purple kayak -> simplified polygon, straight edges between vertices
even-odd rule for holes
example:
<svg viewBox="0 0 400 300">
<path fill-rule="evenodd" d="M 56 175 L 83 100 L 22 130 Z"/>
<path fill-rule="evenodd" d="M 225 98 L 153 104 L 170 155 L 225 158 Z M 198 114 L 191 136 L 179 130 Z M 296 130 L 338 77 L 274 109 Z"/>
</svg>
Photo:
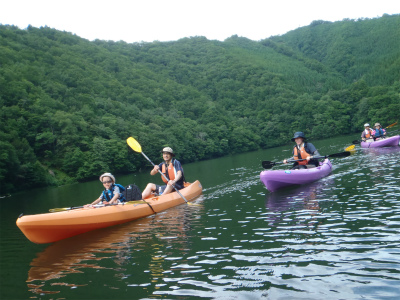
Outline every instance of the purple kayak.
<svg viewBox="0 0 400 300">
<path fill-rule="evenodd" d="M 389 147 L 398 146 L 399 144 L 400 139 L 400 135 L 396 135 L 391 137 L 375 141 L 373 141 L 361 142 L 360 144 L 362 148 L 368 148 L 385 147 Z"/>
<path fill-rule="evenodd" d="M 320 166 L 315 168 L 296 170 L 265 170 L 260 173 L 260 179 L 264 184 L 269 191 L 273 192 L 279 189 L 287 186 L 305 184 L 315 181 L 326 176 L 330 173 L 332 169 L 332 165 L 329 159 L 325 159 L 322 163 L 320 161 Z"/>
</svg>

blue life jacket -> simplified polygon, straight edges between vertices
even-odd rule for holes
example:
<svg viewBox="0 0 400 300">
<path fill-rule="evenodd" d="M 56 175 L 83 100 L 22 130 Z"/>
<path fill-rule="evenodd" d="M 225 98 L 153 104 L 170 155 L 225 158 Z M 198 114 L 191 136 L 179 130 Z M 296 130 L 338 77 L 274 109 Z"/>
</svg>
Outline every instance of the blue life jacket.
<svg viewBox="0 0 400 300">
<path fill-rule="evenodd" d="M 105 189 L 103 192 L 103 198 L 109 202 L 114 196 L 114 192 L 115 186 L 118 186 L 120 190 L 120 194 L 118 200 L 122 202 L 126 202 L 125 197 L 123 192 L 125 191 L 125 187 L 119 184 L 113 184 L 110 189 L 110 190 Z"/>
<path fill-rule="evenodd" d="M 374 137 L 380 137 L 384 135 L 384 132 L 382 128 L 377 129 L 375 130 L 375 134 Z"/>
</svg>

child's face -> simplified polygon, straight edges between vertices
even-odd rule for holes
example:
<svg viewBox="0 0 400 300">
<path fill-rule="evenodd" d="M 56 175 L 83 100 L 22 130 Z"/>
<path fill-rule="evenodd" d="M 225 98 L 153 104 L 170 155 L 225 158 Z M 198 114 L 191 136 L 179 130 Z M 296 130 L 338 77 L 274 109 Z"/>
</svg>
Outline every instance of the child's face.
<svg viewBox="0 0 400 300">
<path fill-rule="evenodd" d="M 110 177 L 106 177 L 106 176 L 102 178 L 102 182 L 105 188 L 108 189 L 109 189 L 109 188 L 112 184 L 113 182 L 111 178 Z"/>
</svg>

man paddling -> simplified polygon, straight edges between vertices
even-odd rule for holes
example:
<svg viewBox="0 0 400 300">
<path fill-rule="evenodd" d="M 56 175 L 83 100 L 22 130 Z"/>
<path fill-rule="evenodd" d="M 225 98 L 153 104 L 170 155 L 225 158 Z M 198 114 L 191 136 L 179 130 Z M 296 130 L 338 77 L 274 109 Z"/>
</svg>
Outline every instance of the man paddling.
<svg viewBox="0 0 400 300">
<path fill-rule="evenodd" d="M 296 132 L 291 140 L 295 141 L 296 145 L 293 150 L 293 157 L 295 161 L 291 169 L 308 169 L 307 165 L 313 165 L 318 168 L 319 163 L 318 159 L 313 159 L 312 156 L 320 156 L 320 155 L 315 146 L 311 143 L 306 142 L 306 138 L 303 132 Z M 283 163 L 287 164 L 289 160 L 285 159 Z"/>
<path fill-rule="evenodd" d="M 160 178 L 164 181 L 165 185 L 159 185 L 152 183 L 147 184 L 145 189 L 142 194 L 142 199 L 145 199 L 151 195 L 152 193 L 158 195 L 167 194 L 174 190 L 174 187 L 179 190 L 184 187 L 184 174 L 182 166 L 180 162 L 174 158 L 175 155 L 171 147 L 166 147 L 162 150 L 164 162 L 154 166 L 154 167 L 149 174 L 153 175 L 157 174 L 159 170 L 164 174 L 166 178 L 163 176 Z"/>
</svg>

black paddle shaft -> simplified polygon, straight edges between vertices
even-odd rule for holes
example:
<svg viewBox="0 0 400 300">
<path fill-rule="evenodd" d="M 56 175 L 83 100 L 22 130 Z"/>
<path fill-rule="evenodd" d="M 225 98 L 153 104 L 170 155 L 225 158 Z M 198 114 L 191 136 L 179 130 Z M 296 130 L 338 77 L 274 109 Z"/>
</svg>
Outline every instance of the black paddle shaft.
<svg viewBox="0 0 400 300">
<path fill-rule="evenodd" d="M 312 159 L 324 159 L 330 157 L 346 157 L 351 155 L 351 152 L 347 151 L 343 151 L 345 152 L 336 153 L 324 156 L 320 156 L 312 157 Z M 278 164 L 283 164 L 283 162 L 264 161 L 262 161 L 262 167 L 265 169 L 269 169 Z M 288 162 L 290 162 L 303 161 L 307 159 L 302 159 L 298 160 L 288 160 Z"/>
</svg>

